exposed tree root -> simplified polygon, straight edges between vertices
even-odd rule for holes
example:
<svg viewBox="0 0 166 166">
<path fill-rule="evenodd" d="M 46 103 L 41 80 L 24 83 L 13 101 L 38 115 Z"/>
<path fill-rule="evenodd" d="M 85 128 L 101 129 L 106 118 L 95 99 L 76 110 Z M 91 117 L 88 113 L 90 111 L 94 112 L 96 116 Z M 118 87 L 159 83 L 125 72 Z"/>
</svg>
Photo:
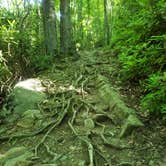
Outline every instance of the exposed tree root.
<svg viewBox="0 0 166 166">
<path fill-rule="evenodd" d="M 66 109 L 61 113 L 59 118 L 55 120 L 52 121 L 45 126 L 43 128 L 39 129 L 36 131 L 30 133 L 20 134 L 12 135 L 4 136 L 0 137 L 0 141 L 4 141 L 13 139 L 17 139 L 17 138 L 19 139 L 28 137 L 32 137 L 42 133 L 48 128 L 52 125 L 54 125 L 47 131 L 46 136 L 47 138 L 47 135 L 57 126 L 61 123 L 67 113 L 67 110 L 70 104 L 70 101 L 67 105 Z M 48 132 L 49 130 L 49 133 Z"/>
<path fill-rule="evenodd" d="M 123 146 L 119 144 L 116 145 L 116 144 L 111 143 L 111 141 L 109 141 L 105 138 L 104 134 L 101 134 L 101 139 L 102 139 L 104 144 L 107 145 L 108 145 L 113 148 L 120 150 L 126 149 L 130 149 L 132 147 L 124 146 Z"/>
<path fill-rule="evenodd" d="M 53 124 L 53 125 L 46 133 L 40 142 L 36 145 L 35 150 L 35 156 L 37 156 L 39 146 L 44 143 L 44 142 L 49 134 L 51 133 L 53 129 L 61 123 L 68 111 L 68 109 L 70 105 L 71 99 L 69 99 L 66 107 L 62 113 L 61 113 L 59 118 L 55 124 Z"/>
<path fill-rule="evenodd" d="M 47 153 L 53 157 L 52 162 L 54 163 L 65 155 L 66 154 L 59 154 L 59 155 L 56 153 L 50 150 L 50 147 L 45 143 L 42 144 L 46 147 Z"/>
<path fill-rule="evenodd" d="M 89 166 L 94 166 L 94 150 L 93 146 L 87 137 L 87 135 L 84 139 L 82 135 L 82 137 L 78 135 L 76 131 L 70 121 L 68 121 L 68 124 L 71 129 L 76 136 L 83 142 L 87 144 L 88 148 L 89 158 Z"/>
<path fill-rule="evenodd" d="M 128 162 L 123 162 L 117 165 L 118 166 L 133 166 L 133 164 Z"/>
<path fill-rule="evenodd" d="M 73 115 L 71 120 L 71 124 L 73 124 L 76 117 L 77 112 L 74 107 L 74 104 L 72 107 Z"/>
<path fill-rule="evenodd" d="M 13 139 L 17 139 L 18 138 L 19 139 L 28 137 L 32 137 L 42 133 L 43 131 L 44 133 L 44 129 L 45 131 L 48 127 L 57 122 L 57 120 L 55 120 L 49 123 L 45 126 L 43 128 L 39 129 L 36 131 L 30 133 L 20 134 L 12 135 L 4 136 L 0 137 L 0 141 L 4 141 Z"/>
<path fill-rule="evenodd" d="M 95 151 L 102 159 L 103 157 L 103 160 L 109 165 L 107 166 L 111 166 L 111 164 L 108 160 L 100 151 L 97 147 L 97 146 L 94 145 Z"/>
</svg>

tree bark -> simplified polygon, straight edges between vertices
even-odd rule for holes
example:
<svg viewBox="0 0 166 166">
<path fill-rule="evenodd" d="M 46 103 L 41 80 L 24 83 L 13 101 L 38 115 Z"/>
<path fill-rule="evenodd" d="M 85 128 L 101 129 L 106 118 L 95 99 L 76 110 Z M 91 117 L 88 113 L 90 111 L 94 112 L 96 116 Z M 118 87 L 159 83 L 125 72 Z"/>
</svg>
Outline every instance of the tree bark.
<svg viewBox="0 0 166 166">
<path fill-rule="evenodd" d="M 87 8 L 88 20 L 89 22 L 90 14 L 90 8 L 91 8 L 90 4 L 90 0 L 87 0 Z"/>
<path fill-rule="evenodd" d="M 111 44 L 110 43 L 110 30 L 108 17 L 107 6 L 107 0 L 104 0 L 104 25 L 105 39 L 107 45 Z"/>
<path fill-rule="evenodd" d="M 58 48 L 56 25 L 56 20 L 55 7 L 54 0 L 43 0 L 43 5 L 42 3 L 43 9 L 43 17 L 44 31 L 45 45 L 46 49 L 46 53 L 48 54 L 55 55 L 57 52 Z"/>
<path fill-rule="evenodd" d="M 60 11 L 61 15 L 60 24 L 60 51 L 62 55 L 70 54 L 73 50 L 74 48 L 73 49 L 72 33 L 71 24 L 70 7 L 70 0 L 60 0 Z"/>
<path fill-rule="evenodd" d="M 110 38 L 113 36 L 113 29 L 114 19 L 113 21 L 114 17 L 113 19 L 113 13 L 114 5 L 113 0 L 110 0 L 111 10 L 111 16 L 110 29 Z M 112 39 L 110 39 L 110 40 L 111 40 Z"/>
<path fill-rule="evenodd" d="M 87 35 L 86 33 L 87 37 L 87 41 L 89 41 L 85 43 L 88 43 L 84 45 L 88 48 L 92 45 L 90 44 L 92 40 L 91 31 L 91 29 L 89 25 L 90 23 L 91 9 L 91 5 L 90 1 L 92 0 L 87 0 L 87 19 L 86 26 L 88 27 L 87 30 Z"/>
<path fill-rule="evenodd" d="M 82 14 L 83 2 L 83 0 L 79 0 L 78 7 L 78 21 L 77 19 L 78 25 L 78 35 L 77 39 L 80 39 L 78 40 L 81 44 L 82 47 L 83 41 L 83 22 L 82 24 L 83 18 L 83 14 L 82 16 L 83 12 Z"/>
</svg>

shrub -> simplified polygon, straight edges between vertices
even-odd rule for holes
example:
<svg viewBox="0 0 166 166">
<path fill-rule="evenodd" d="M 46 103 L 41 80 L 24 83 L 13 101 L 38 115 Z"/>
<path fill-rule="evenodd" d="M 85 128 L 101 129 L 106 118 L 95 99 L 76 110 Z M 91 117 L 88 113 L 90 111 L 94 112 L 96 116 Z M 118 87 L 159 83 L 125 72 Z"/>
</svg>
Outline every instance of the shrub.
<svg viewBox="0 0 166 166">
<path fill-rule="evenodd" d="M 159 114 L 162 113 L 164 118 L 166 119 L 166 72 L 162 72 L 164 73 L 157 73 L 150 76 L 147 80 L 147 82 L 145 86 L 145 90 L 146 94 L 143 98 L 141 102 L 143 109 L 149 111 L 151 113 Z"/>
<path fill-rule="evenodd" d="M 143 97 L 141 101 L 141 104 L 144 110 L 148 110 L 149 112 L 159 114 L 163 114 L 166 118 L 166 80 L 166 58 L 165 54 L 166 46 L 165 42 L 166 40 L 166 31 L 165 27 L 166 11 L 166 4 L 164 0 L 152 1 L 145 0 L 141 1 L 126 1 L 120 0 L 117 9 L 115 9 L 118 17 L 114 21 L 114 28 L 113 30 L 114 34 L 112 39 L 112 43 L 119 52 L 119 58 L 121 65 L 121 78 L 123 82 L 135 83 L 140 86 L 142 86 L 143 93 Z"/>
<path fill-rule="evenodd" d="M 9 69 L 10 68 L 6 65 L 6 61 L 5 58 L 3 56 L 1 49 L 0 51 L 0 97 L 3 97 L 6 93 L 8 90 L 7 85 L 10 84 L 10 81 L 9 81 L 12 76 L 12 74 Z"/>
</svg>

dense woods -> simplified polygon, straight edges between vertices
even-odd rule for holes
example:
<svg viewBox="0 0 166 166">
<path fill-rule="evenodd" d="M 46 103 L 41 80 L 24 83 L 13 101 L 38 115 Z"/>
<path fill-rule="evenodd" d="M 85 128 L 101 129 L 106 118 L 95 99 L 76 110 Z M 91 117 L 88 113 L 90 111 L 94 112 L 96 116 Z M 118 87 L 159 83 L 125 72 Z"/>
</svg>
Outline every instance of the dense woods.
<svg viewBox="0 0 166 166">
<path fill-rule="evenodd" d="M 6 86 L 6 81 L 24 74 L 30 70 L 39 71 L 47 68 L 56 55 L 59 59 L 61 55 L 66 56 L 69 54 L 74 54 L 79 51 L 85 49 L 105 48 L 111 51 L 118 59 L 121 65 L 120 77 L 125 83 L 129 82 L 133 84 L 137 84 L 142 88 L 141 92 L 144 97 L 141 100 L 141 104 L 145 110 L 152 112 L 165 114 L 166 110 L 165 99 L 166 99 L 165 86 L 166 76 L 165 69 L 166 65 L 165 46 L 165 28 L 166 22 L 165 17 L 166 5 L 164 0 L 156 1 L 142 0 L 144 1 L 119 1 L 97 0 L 88 1 L 80 0 L 77 2 L 73 0 L 57 1 L 52 0 L 44 1 L 20 1 L 1 1 L 1 8 L 0 12 L 1 18 L 0 23 L 1 33 L 0 43 L 1 49 L 1 87 Z"/>
<path fill-rule="evenodd" d="M 88 72 L 90 79 L 84 80 L 81 85 L 81 90 L 77 92 L 82 94 L 84 100 L 83 88 L 87 82 L 90 84 L 88 88 L 92 86 L 89 82 L 92 80 L 91 76 L 95 76 L 99 73 L 107 77 L 108 81 L 113 82 L 115 87 L 120 87 L 120 93 L 127 95 L 127 105 L 135 108 L 139 117 L 149 124 L 152 119 L 157 123 L 165 123 L 166 117 L 166 5 L 165 0 L 6 0 L 0 0 L 0 110 L 7 110 L 10 106 L 10 94 L 14 85 L 19 81 L 38 76 L 45 75 L 51 79 L 56 72 L 62 77 L 61 82 L 65 81 L 69 77 L 67 84 L 71 81 L 73 86 L 78 86 L 80 81 L 85 77 Z M 80 60 L 80 64 L 74 65 L 70 62 L 71 58 L 75 62 Z M 102 117 L 112 120 L 108 114 L 104 114 Z M 91 72 L 94 64 L 100 67 Z M 72 109 L 82 104 L 78 103 L 72 106 Z M 82 138 L 72 129 L 76 136 L 82 140 Z M 61 93 L 60 96 L 64 101 L 67 100 Z M 93 109 L 88 103 L 86 109 Z M 88 148 L 92 148 L 85 139 L 84 143 L 88 144 Z M 103 72 L 107 64 L 107 74 Z M 0 124 L 3 117 L 0 112 Z M 85 55 L 90 58 L 82 60 Z M 108 143 L 103 136 L 101 133 L 101 138 Z M 77 70 L 82 72 L 79 77 Z M 89 166 L 93 166 L 93 161 L 90 162 Z M 89 151 L 90 159 L 93 156 Z M 94 62 L 85 66 L 84 64 Z M 78 65 L 80 68 L 73 68 Z M 59 69 L 65 72 L 60 73 Z M 95 123 L 101 127 L 100 123 Z M 46 145 L 46 150 L 50 153 Z M 102 156 L 103 160 L 107 159 Z M 67 77 L 63 77 L 66 73 Z M 48 73 L 52 73 L 51 77 Z M 99 59 L 97 62 L 94 60 Z M 52 84 L 48 87 L 51 88 Z M 64 119 L 62 118 L 59 123 Z M 108 96 L 107 90 L 105 90 Z"/>
</svg>

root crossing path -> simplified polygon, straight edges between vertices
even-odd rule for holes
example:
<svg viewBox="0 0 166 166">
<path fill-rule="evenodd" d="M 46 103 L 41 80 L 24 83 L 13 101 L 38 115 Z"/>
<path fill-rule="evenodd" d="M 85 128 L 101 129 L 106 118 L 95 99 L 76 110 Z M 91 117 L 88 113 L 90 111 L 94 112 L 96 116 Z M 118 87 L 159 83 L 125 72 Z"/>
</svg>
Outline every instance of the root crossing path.
<svg viewBox="0 0 166 166">
<path fill-rule="evenodd" d="M 108 166 L 157 166 L 166 163 L 166 141 L 166 128 L 161 124 L 148 120 L 139 109 L 139 104 L 135 92 L 135 87 L 124 86 L 120 81 L 119 65 L 116 59 L 111 52 L 98 50 L 92 51 L 84 51 L 75 57 L 67 57 L 58 61 L 48 70 L 43 72 L 37 76 L 40 81 L 46 96 L 31 109 L 30 104 L 25 104 L 21 113 L 17 111 L 14 101 L 14 97 L 6 103 L 0 115 L 4 118 L 0 125 L 0 166 L 26 166 L 30 165 L 35 166 Z M 27 91 L 23 103 L 28 101 Z"/>
</svg>

